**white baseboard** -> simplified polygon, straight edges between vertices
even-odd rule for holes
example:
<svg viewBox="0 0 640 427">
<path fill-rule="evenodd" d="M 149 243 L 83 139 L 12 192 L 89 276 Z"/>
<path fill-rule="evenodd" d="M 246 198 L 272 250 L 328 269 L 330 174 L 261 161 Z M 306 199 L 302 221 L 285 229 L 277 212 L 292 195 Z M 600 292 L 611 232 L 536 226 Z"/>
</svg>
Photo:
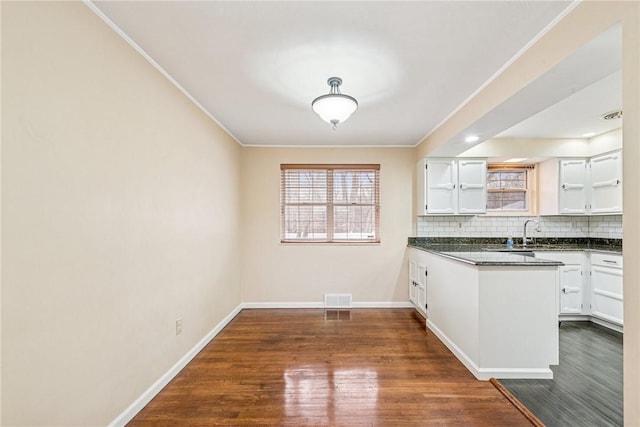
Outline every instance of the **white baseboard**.
<svg viewBox="0 0 640 427">
<path fill-rule="evenodd" d="M 435 325 L 430 321 L 432 320 L 427 319 L 427 326 L 445 345 L 456 357 L 476 378 L 480 379 L 479 377 L 480 371 L 476 364 L 455 344 Z"/>
<path fill-rule="evenodd" d="M 482 368 L 479 370 L 480 376 L 478 379 L 483 380 L 488 380 L 492 378 L 501 379 L 553 379 L 553 371 L 549 368 L 488 368 L 489 369 Z"/>
<path fill-rule="evenodd" d="M 601 326 L 611 329 L 618 332 L 623 333 L 623 326 L 607 321 L 608 320 L 598 318 L 594 316 L 591 316 L 590 321 Z"/>
<path fill-rule="evenodd" d="M 413 308 L 412 303 L 408 301 L 406 302 L 399 302 L 353 302 L 352 305 L 353 308 Z"/>
<path fill-rule="evenodd" d="M 588 321 L 618 332 L 623 333 L 623 326 L 595 316 L 587 315 L 559 315 L 559 322 L 570 321 Z"/>
<path fill-rule="evenodd" d="M 577 315 L 565 314 L 560 314 L 559 317 L 559 322 L 569 321 L 573 322 L 578 321 L 589 321 L 591 320 L 589 315 L 583 315 L 575 314 Z"/>
<path fill-rule="evenodd" d="M 472 374 L 479 380 L 488 380 L 492 378 L 503 379 L 553 379 L 553 371 L 549 368 L 480 368 L 456 345 L 438 328 L 427 318 L 427 326 L 445 345 Z"/>
<path fill-rule="evenodd" d="M 243 305 L 241 304 L 221 321 L 204 337 L 177 362 L 141 395 L 127 408 L 109 424 L 109 427 L 117 427 L 124 426 L 158 394 L 204 347 L 242 310 Z"/>
<path fill-rule="evenodd" d="M 251 309 L 266 309 L 289 308 L 324 308 L 324 305 L 322 301 L 317 302 L 248 302 L 242 303 L 242 308 Z"/>
<path fill-rule="evenodd" d="M 242 308 L 251 309 L 262 309 L 285 308 L 325 308 L 324 304 L 321 300 L 320 302 L 246 302 L 241 304 Z M 398 302 L 352 302 L 352 308 L 411 308 L 414 306 L 409 302 L 404 302 L 400 301 Z"/>
</svg>

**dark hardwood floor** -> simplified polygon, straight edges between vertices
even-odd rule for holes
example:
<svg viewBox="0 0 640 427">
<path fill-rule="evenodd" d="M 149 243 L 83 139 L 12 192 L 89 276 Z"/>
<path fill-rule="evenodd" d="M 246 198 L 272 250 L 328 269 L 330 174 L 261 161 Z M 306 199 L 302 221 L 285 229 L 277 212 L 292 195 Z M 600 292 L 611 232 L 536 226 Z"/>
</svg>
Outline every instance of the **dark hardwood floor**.
<svg viewBox="0 0 640 427">
<path fill-rule="evenodd" d="M 467 370 L 425 326 L 424 320 L 411 309 L 354 309 L 340 313 L 314 309 L 280 310 L 244 310 L 151 402 L 130 422 L 130 426 L 161 425 L 296 425 L 392 426 L 433 425 L 497 426 L 531 426 L 530 422 L 489 382 L 476 380 Z"/>
<path fill-rule="evenodd" d="M 563 322 L 560 331 L 560 365 L 551 368 L 554 372 L 554 380 L 499 380 L 502 384 L 528 408 L 536 416 L 549 427 L 572 426 L 623 426 L 623 403 L 622 334 L 608 330 L 588 322 Z"/>
</svg>

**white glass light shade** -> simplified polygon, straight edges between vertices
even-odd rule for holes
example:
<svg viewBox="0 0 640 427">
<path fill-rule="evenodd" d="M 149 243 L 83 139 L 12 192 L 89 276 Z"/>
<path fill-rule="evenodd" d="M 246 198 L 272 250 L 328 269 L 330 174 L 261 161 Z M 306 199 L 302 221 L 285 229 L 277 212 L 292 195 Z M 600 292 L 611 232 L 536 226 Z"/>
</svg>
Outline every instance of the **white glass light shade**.
<svg viewBox="0 0 640 427">
<path fill-rule="evenodd" d="M 358 104 L 355 98 L 340 93 L 339 87 L 342 83 L 342 79 L 338 77 L 330 77 L 327 82 L 330 87 L 330 93 L 316 98 L 312 103 L 312 109 L 325 121 L 331 124 L 334 130 L 336 129 L 338 124 L 343 122 L 348 119 L 351 114 L 358 108 Z"/>
<path fill-rule="evenodd" d="M 333 125 L 334 127 L 348 119 L 351 114 L 356 111 L 358 104 L 354 98 L 350 96 L 342 94 L 326 94 L 315 99 L 312 104 L 313 110 L 325 121 Z"/>
</svg>

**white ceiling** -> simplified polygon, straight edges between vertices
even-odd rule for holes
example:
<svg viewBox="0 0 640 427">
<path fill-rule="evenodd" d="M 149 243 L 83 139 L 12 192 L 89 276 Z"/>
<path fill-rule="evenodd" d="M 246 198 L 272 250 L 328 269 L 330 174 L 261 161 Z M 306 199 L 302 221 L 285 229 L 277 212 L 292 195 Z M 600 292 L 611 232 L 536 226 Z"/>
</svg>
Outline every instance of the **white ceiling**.
<svg viewBox="0 0 640 427">
<path fill-rule="evenodd" d="M 530 138 L 532 134 L 537 138 L 584 138 L 602 134 L 621 127 L 621 120 L 606 120 L 602 118 L 604 114 L 620 109 L 622 104 L 622 71 L 617 71 L 579 91 L 495 136 L 497 138 Z"/>
<path fill-rule="evenodd" d="M 560 138 L 564 137 L 581 138 L 584 133 L 589 132 L 603 133 L 621 126 L 621 120 L 603 123 L 600 115 L 614 109 L 620 109 L 622 100 L 621 72 L 622 50 L 621 45 L 622 27 L 618 24 L 605 31 L 574 52 L 558 64 L 532 82 L 526 87 L 451 138 L 448 142 L 431 152 L 431 156 L 455 156 L 474 146 L 464 142 L 466 134 L 475 134 L 480 136 L 480 142 L 493 137 L 514 137 L 531 139 L 542 138 Z"/>
<path fill-rule="evenodd" d="M 126 38 L 147 55 L 212 117 L 243 145 L 314 146 L 320 145 L 383 146 L 415 146 L 513 58 L 570 5 L 571 1 L 491 1 L 353 2 L 307 1 L 303 2 L 239 1 L 151 1 L 129 2 L 96 1 L 88 4 Z M 358 98 L 360 108 L 335 131 L 312 112 L 310 104 L 315 97 L 328 92 L 327 78 L 334 75 L 343 78 L 342 92 Z M 546 127 L 543 123 L 526 123 L 505 132 L 507 120 L 497 126 L 495 116 L 486 129 L 498 129 L 492 134 L 537 136 L 531 134 Z M 562 132 L 556 113 L 547 111 L 548 133 Z M 594 89 L 595 96 L 601 98 L 602 90 Z M 518 104 L 527 105 L 525 95 Z"/>
</svg>

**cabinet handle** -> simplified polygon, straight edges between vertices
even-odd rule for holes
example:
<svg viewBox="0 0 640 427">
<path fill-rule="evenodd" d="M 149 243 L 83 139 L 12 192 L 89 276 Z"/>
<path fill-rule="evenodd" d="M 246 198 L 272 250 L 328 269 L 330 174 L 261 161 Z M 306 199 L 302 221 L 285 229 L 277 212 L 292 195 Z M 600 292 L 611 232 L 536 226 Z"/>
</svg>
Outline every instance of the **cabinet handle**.
<svg viewBox="0 0 640 427">
<path fill-rule="evenodd" d="M 616 179 L 616 184 L 620 184 L 621 183 L 620 179 Z"/>
<path fill-rule="evenodd" d="M 562 184 L 561 188 L 564 189 L 566 189 L 566 184 Z"/>
<path fill-rule="evenodd" d="M 566 288 L 562 288 L 561 292 L 562 290 L 562 293 L 566 294 L 567 293 Z"/>
<path fill-rule="evenodd" d="M 613 260 L 609 260 L 603 259 L 603 262 L 613 264 L 617 264 L 617 261 Z"/>
</svg>

